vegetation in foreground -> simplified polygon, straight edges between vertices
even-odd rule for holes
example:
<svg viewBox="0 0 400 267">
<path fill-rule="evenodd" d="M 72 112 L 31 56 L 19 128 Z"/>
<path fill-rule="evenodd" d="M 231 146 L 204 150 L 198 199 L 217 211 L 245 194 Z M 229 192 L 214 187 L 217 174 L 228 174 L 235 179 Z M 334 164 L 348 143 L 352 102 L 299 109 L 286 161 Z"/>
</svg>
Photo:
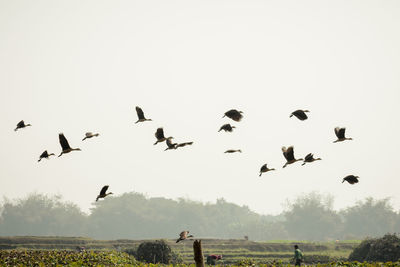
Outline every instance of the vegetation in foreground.
<svg viewBox="0 0 400 267">
<path fill-rule="evenodd" d="M 97 252 L 91 251 L 79 252 L 63 250 L 0 250 L 0 266 L 194 266 L 194 264 L 187 265 L 183 264 L 175 265 L 149 264 L 137 261 L 131 256 L 125 253 L 113 251 L 107 252 Z M 400 266 L 400 262 L 374 263 L 367 263 L 339 261 L 323 264 L 307 265 L 310 266 L 331 267 L 335 266 L 364 267 L 373 267 L 377 266 L 384 267 Z M 268 263 L 259 264 L 255 261 L 250 259 L 241 260 L 230 266 L 260 266 L 271 267 L 275 266 L 279 267 L 294 266 L 291 263 L 279 261 L 272 261 Z M 220 266 L 224 264 L 222 261 Z"/>
<path fill-rule="evenodd" d="M 355 247 L 359 245 L 361 241 L 317 242 L 286 241 L 260 242 L 256 242 L 243 239 L 202 239 L 203 252 L 205 257 L 211 254 L 223 255 L 224 264 L 232 264 L 241 260 L 252 259 L 258 262 L 269 262 L 275 260 L 286 262 L 293 256 L 293 245 L 298 244 L 305 254 L 308 260 L 315 262 L 327 262 L 347 259 L 349 255 Z M 141 243 L 153 241 L 151 240 L 96 240 L 88 238 L 74 237 L 27 237 L 20 236 L 16 237 L 0 237 L 0 249 L 33 250 L 75 250 L 77 246 L 84 247 L 88 250 L 101 251 L 124 251 L 140 260 L 141 256 L 136 253 Z M 177 243 L 175 238 L 171 240 L 165 240 L 176 255 L 180 255 L 184 263 L 193 263 L 193 252 L 192 241 L 187 240 Z M 173 255 L 172 258 L 178 258 Z"/>
<path fill-rule="evenodd" d="M 91 266 L 95 265 L 108 266 L 130 266 L 139 265 L 135 258 L 124 253 L 114 251 L 106 252 L 101 252 L 87 251 L 79 252 L 64 250 L 0 250 L 0 266 L 75 266 Z"/>
</svg>

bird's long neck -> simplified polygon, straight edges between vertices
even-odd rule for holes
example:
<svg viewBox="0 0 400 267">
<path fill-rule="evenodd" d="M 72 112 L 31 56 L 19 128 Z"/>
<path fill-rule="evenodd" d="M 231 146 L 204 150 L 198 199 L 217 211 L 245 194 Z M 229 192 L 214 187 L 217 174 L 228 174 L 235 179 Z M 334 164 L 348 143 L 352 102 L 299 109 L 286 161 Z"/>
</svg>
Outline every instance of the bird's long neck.
<svg viewBox="0 0 400 267">
<path fill-rule="evenodd" d="M 81 149 L 79 148 L 72 148 L 71 151 L 81 151 Z"/>
<path fill-rule="evenodd" d="M 47 156 L 56 156 L 54 155 L 56 154 L 52 153 Z"/>
</svg>

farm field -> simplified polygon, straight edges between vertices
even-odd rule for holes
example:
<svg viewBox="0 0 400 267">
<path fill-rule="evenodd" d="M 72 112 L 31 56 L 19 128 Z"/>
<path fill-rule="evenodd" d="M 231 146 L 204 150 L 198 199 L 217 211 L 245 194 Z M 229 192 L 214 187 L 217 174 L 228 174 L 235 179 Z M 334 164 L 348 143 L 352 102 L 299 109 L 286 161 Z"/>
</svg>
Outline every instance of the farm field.
<svg viewBox="0 0 400 267">
<path fill-rule="evenodd" d="M 136 261 L 134 258 L 126 253 L 113 251 L 108 251 L 96 252 L 92 251 L 80 252 L 64 250 L 0 250 L 0 266 L 82 266 L 183 266 L 196 266 L 192 264 L 166 265 L 156 264 L 147 264 Z M 322 267 L 329 266 L 369 267 L 382 266 L 392 267 L 393 266 L 400 266 L 400 263 L 362 263 L 354 262 L 339 261 L 322 264 L 313 264 L 307 266 L 318 266 Z M 230 266 L 245 266 L 249 265 L 266 266 L 270 267 L 274 266 L 278 266 L 282 267 L 287 266 L 294 266 L 284 262 L 271 262 L 268 264 L 251 264 L 255 261 L 250 260 L 248 261 L 243 261 L 238 264 L 234 264 Z"/>
<path fill-rule="evenodd" d="M 238 239 L 202 239 L 202 243 L 204 256 L 211 254 L 219 254 L 223 255 L 223 264 L 233 264 L 243 260 L 251 259 L 258 263 L 265 263 L 275 261 L 286 263 L 293 257 L 293 245 L 298 244 L 303 251 L 307 262 L 311 263 L 318 262 L 326 263 L 331 261 L 346 260 L 353 248 L 359 244 L 359 241 L 325 242 L 278 241 L 262 242 L 257 242 Z M 117 253 L 136 249 L 139 244 L 147 240 L 96 240 L 88 238 L 74 237 L 0 237 L 0 248 L 4 251 L 46 250 L 65 251 L 75 251 L 78 246 L 84 246 L 89 252 L 96 253 L 110 253 L 113 251 Z M 193 262 L 193 253 L 192 242 L 188 240 L 180 243 L 175 243 L 175 240 L 166 240 L 173 250 L 181 255 L 185 263 L 189 264 Z"/>
</svg>

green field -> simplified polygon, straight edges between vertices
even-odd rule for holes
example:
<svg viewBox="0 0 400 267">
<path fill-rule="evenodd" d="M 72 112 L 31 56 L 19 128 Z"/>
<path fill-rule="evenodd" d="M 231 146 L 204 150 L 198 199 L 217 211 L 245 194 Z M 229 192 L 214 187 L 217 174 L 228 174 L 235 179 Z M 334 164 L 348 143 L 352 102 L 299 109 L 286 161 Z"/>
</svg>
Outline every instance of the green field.
<svg viewBox="0 0 400 267">
<path fill-rule="evenodd" d="M 293 257 L 293 245 L 298 244 L 304 253 L 306 262 L 311 263 L 321 262 L 323 263 L 340 260 L 346 260 L 353 248 L 359 244 L 359 241 L 325 242 L 283 241 L 257 242 L 240 239 L 202 239 L 202 244 L 204 256 L 211 254 L 219 254 L 223 255 L 223 263 L 228 264 L 232 264 L 245 259 L 251 259 L 259 263 L 263 263 L 275 261 L 280 261 L 286 263 Z M 66 250 L 73 251 L 79 246 L 83 246 L 89 251 L 102 252 L 113 251 L 122 252 L 129 249 L 136 249 L 140 243 L 149 240 L 96 240 L 88 238 L 74 237 L 0 237 L 0 249 L 7 250 Z M 193 254 L 192 241 L 188 240 L 177 244 L 174 240 L 166 240 L 173 250 L 181 255 L 185 263 L 193 263 Z"/>
<path fill-rule="evenodd" d="M 84 266 L 183 266 L 196 266 L 193 264 L 167 265 L 151 264 L 147 264 L 136 261 L 133 257 L 123 252 L 109 251 L 103 251 L 97 252 L 91 251 L 81 252 L 77 252 L 69 250 L 0 250 L 0 266 L 38 266 L 42 267 L 49 266 L 69 266 L 73 267 Z M 319 266 L 324 267 L 333 266 L 365 267 L 386 266 L 384 267 L 400 266 L 400 263 L 365 263 L 338 261 L 324 264 L 314 264 L 311 266 Z M 254 261 L 249 260 L 240 262 L 231 266 L 246 266 L 253 265 L 270 267 L 275 266 L 285 267 L 283 266 L 293 266 L 293 265 L 279 261 L 266 264 L 253 264 Z M 220 266 L 225 265 L 221 261 Z"/>
</svg>

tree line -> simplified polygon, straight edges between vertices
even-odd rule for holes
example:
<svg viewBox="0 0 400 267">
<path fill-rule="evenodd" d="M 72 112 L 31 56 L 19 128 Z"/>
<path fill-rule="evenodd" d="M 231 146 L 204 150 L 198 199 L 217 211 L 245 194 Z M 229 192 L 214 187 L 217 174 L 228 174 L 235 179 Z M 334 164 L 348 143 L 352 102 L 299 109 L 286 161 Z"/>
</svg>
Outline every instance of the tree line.
<svg viewBox="0 0 400 267">
<path fill-rule="evenodd" d="M 301 196 L 288 204 L 285 210 L 277 216 L 256 214 L 246 206 L 241 206 L 219 199 L 214 203 L 204 203 L 183 199 L 149 198 L 140 193 L 130 192 L 119 196 L 111 197 L 95 203 L 89 214 L 84 213 L 77 205 L 63 200 L 60 196 L 49 196 L 42 194 L 31 194 L 24 198 L 12 201 L 5 199 L 1 205 L 0 228 L 0 236 L 28 235 L 33 236 L 86 236 L 98 239 L 139 239 L 176 238 L 181 230 L 190 230 L 196 237 L 205 238 L 215 238 L 236 239 L 248 236 L 250 240 L 315 240 L 362 239 L 366 237 L 374 237 L 396 232 L 400 229 L 400 213 L 395 211 L 390 204 L 389 199 L 379 199 L 367 198 L 345 209 L 338 211 L 333 209 L 333 197 L 314 193 Z"/>
</svg>

